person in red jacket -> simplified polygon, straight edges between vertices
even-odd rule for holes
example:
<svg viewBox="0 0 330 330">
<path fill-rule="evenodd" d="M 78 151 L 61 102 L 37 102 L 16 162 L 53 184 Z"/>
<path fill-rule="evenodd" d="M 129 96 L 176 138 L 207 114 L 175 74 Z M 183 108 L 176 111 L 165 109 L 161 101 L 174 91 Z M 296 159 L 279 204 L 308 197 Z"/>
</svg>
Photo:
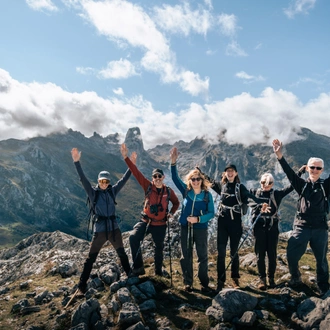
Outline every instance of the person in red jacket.
<svg viewBox="0 0 330 330">
<path fill-rule="evenodd" d="M 168 187 L 163 183 L 165 176 L 161 169 L 154 169 L 152 172 L 152 180 L 147 179 L 138 169 L 128 156 L 128 150 L 125 144 L 121 144 L 121 153 L 127 165 L 145 192 L 145 201 L 140 221 L 135 225 L 130 235 L 130 243 L 133 262 L 132 273 L 135 276 L 144 275 L 145 273 L 140 245 L 146 235 L 151 234 L 155 245 L 155 251 L 154 255 L 155 263 L 155 274 L 163 277 L 163 272 L 162 268 L 163 262 L 163 253 L 168 217 L 172 217 L 179 207 L 179 201 L 174 191 Z M 169 202 L 173 204 L 169 211 Z M 137 153 L 133 152 L 132 155 Z"/>
</svg>

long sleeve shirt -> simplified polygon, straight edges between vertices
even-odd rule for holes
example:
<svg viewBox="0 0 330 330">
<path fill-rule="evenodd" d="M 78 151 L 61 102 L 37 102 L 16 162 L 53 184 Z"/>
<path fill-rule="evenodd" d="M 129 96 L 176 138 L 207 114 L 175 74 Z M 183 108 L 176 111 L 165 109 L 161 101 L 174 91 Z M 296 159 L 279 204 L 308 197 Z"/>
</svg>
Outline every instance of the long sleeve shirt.
<svg viewBox="0 0 330 330">
<path fill-rule="evenodd" d="M 291 184 L 300 197 L 299 198 L 297 208 L 297 219 L 300 225 L 304 225 L 314 227 L 326 227 L 326 218 L 329 206 L 328 204 L 330 188 L 330 176 L 324 180 L 319 178 L 316 182 L 312 182 L 309 178 L 306 180 L 301 178 L 289 165 L 283 156 L 279 161 Z"/>
<path fill-rule="evenodd" d="M 80 178 L 80 180 L 86 192 L 91 203 L 93 204 L 97 195 L 97 200 L 95 206 L 95 214 L 101 217 L 108 218 L 107 220 L 99 221 L 95 222 L 94 227 L 94 232 L 108 232 L 114 230 L 118 228 L 118 223 L 113 218 L 115 215 L 115 202 L 111 196 L 109 192 L 110 188 L 112 190 L 112 194 L 115 198 L 119 192 L 123 187 L 125 185 L 131 174 L 131 171 L 128 169 L 123 176 L 117 183 L 113 185 L 109 185 L 107 189 L 103 190 L 97 186 L 93 187 L 90 182 L 85 175 L 82 169 L 80 161 L 74 163 L 75 167 Z"/>
<path fill-rule="evenodd" d="M 183 197 L 182 210 L 179 222 L 184 226 L 188 225 L 187 217 L 189 216 L 200 217 L 200 223 L 194 223 L 193 227 L 197 229 L 200 228 L 208 228 L 208 221 L 214 217 L 214 204 L 212 194 L 207 191 L 203 190 L 199 194 L 195 194 L 193 190 L 187 190 L 187 186 L 181 179 L 178 174 L 176 165 L 171 165 L 171 169 L 172 179 L 174 183 L 181 193 Z M 208 195 L 206 199 L 206 194 Z"/>
<path fill-rule="evenodd" d="M 145 193 L 150 190 L 144 204 L 143 212 L 145 213 L 148 218 L 152 220 L 150 225 L 154 226 L 161 225 L 165 225 L 166 216 L 168 212 L 172 214 L 176 212 L 179 207 L 180 203 L 174 191 L 170 188 L 170 196 L 168 199 L 168 192 L 167 188 L 164 184 L 161 189 L 157 189 L 155 185 L 143 175 L 132 161 L 127 157 L 125 161 L 127 165 L 136 179 L 143 189 Z M 150 206 L 154 206 L 158 208 L 156 213 L 153 212 L 153 208 L 150 209 Z M 169 209 L 169 200 L 172 204 L 170 211 Z M 163 207 L 158 207 L 160 205 Z"/>
</svg>

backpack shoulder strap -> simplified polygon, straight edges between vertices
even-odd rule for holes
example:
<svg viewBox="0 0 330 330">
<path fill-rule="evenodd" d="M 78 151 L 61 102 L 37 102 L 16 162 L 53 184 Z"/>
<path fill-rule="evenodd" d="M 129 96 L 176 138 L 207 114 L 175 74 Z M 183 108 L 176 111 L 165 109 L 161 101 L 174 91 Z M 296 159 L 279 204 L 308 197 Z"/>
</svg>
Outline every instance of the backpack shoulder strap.
<svg viewBox="0 0 330 330">
<path fill-rule="evenodd" d="M 276 209 L 276 214 L 278 210 L 278 206 L 275 198 L 274 190 L 273 189 L 270 193 L 270 198 Z"/>
<path fill-rule="evenodd" d="M 235 195 L 238 202 L 240 206 L 244 203 L 242 203 L 241 194 L 240 187 L 240 183 L 236 183 L 235 188 Z"/>
<path fill-rule="evenodd" d="M 112 186 L 110 185 L 109 184 L 107 191 L 112 199 L 113 199 L 114 204 L 117 205 L 117 201 L 116 203 L 115 197 L 112 190 Z"/>
</svg>

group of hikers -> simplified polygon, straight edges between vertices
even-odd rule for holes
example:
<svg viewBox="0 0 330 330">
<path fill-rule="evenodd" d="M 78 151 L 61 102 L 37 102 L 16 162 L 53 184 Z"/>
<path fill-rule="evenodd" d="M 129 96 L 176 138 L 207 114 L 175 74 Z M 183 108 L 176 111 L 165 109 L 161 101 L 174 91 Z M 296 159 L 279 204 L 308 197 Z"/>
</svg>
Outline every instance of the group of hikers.
<svg viewBox="0 0 330 330">
<path fill-rule="evenodd" d="M 316 260 L 316 279 L 320 295 L 329 291 L 329 273 L 327 257 L 328 245 L 328 235 L 327 216 L 329 212 L 330 176 L 324 180 L 320 177 L 324 169 L 323 159 L 313 157 L 296 173 L 288 164 L 282 154 L 282 143 L 276 139 L 272 143 L 274 152 L 283 170 L 290 182 L 289 186 L 282 189 L 274 189 L 274 178 L 271 173 L 265 173 L 260 177 L 260 188 L 248 190 L 240 181 L 237 169 L 234 164 L 229 164 L 225 167 L 220 181 L 215 181 L 196 166 L 183 179 L 179 176 L 176 163 L 179 155 L 178 149 L 174 147 L 170 152 L 172 180 L 182 196 L 181 214 L 179 219 L 180 227 L 181 253 L 180 262 L 185 292 L 193 292 L 193 247 L 195 246 L 198 265 L 198 276 L 202 293 L 220 292 L 225 286 L 227 268 L 231 266 L 231 277 L 234 288 L 239 288 L 239 250 L 243 231 L 242 226 L 242 218 L 246 205 L 251 208 L 252 228 L 255 240 L 255 249 L 259 279 L 258 288 L 264 290 L 275 287 L 275 277 L 279 231 L 279 218 L 278 209 L 283 198 L 295 189 L 299 196 L 296 215 L 287 247 L 287 258 L 291 278 L 287 285 L 294 287 L 300 285 L 302 281 L 299 269 L 299 262 L 309 243 Z M 126 145 L 121 144 L 121 155 L 129 168 L 117 183 L 111 184 L 110 173 L 102 170 L 98 176 L 98 183 L 95 188 L 85 176 L 80 163 L 81 153 L 76 147 L 71 150 L 72 158 L 81 181 L 91 203 L 94 221 L 94 232 L 88 256 L 85 262 L 78 286 L 79 291 L 86 293 L 87 283 L 94 263 L 103 244 L 109 240 L 116 251 L 124 271 L 128 277 L 144 275 L 145 271 L 142 257 L 141 244 L 146 235 L 151 234 L 155 248 L 154 255 L 155 275 L 163 276 L 163 254 L 167 225 L 179 207 L 180 203 L 175 191 L 164 184 L 165 175 L 162 169 L 153 169 L 151 181 L 143 175 L 136 165 L 137 155 L 134 151 L 129 157 Z M 124 249 L 122 236 L 116 220 L 116 197 L 129 178 L 132 173 L 145 192 L 145 199 L 140 218 L 131 231 L 129 239 L 132 258 L 132 266 Z M 208 222 L 216 216 L 215 207 L 210 188 L 220 196 L 219 209 L 217 216 L 217 289 L 209 287 L 208 264 Z M 231 263 L 226 267 L 226 249 L 229 240 Z M 309 173 L 306 180 L 300 176 L 305 172 Z"/>
</svg>

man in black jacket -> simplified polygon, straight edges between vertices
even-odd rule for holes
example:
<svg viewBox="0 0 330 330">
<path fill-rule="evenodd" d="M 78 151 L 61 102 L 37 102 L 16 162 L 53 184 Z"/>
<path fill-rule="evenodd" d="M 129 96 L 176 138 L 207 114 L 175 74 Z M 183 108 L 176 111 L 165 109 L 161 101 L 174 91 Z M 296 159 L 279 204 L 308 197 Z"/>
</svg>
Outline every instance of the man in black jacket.
<svg viewBox="0 0 330 330">
<path fill-rule="evenodd" d="M 128 257 L 124 249 L 122 237 L 115 215 L 116 196 L 125 184 L 131 175 L 131 171 L 128 169 L 120 180 L 115 184 L 111 186 L 110 183 L 110 173 L 106 171 L 101 171 L 98 176 L 98 185 L 94 188 L 85 176 L 80 163 L 81 153 L 77 148 L 73 148 L 71 152 L 72 158 L 81 182 L 89 198 L 95 213 L 94 232 L 88 256 L 85 262 L 78 286 L 79 290 L 83 293 L 85 293 L 87 288 L 87 284 L 94 262 L 95 262 L 99 252 L 106 241 L 109 240 L 112 245 L 115 249 L 120 260 L 123 268 L 126 274 L 129 275 L 131 271 Z M 136 157 L 131 161 L 136 163 Z"/>
<path fill-rule="evenodd" d="M 292 233 L 287 245 L 287 256 L 291 278 L 288 285 L 295 286 L 301 284 L 301 275 L 298 266 L 299 261 L 306 250 L 308 242 L 313 252 L 316 260 L 317 282 L 321 295 L 329 290 L 329 270 L 327 258 L 328 244 L 328 236 L 327 215 L 329 212 L 329 207 L 328 200 L 330 192 L 330 176 L 323 181 L 320 177 L 324 168 L 324 163 L 322 159 L 313 157 L 309 159 L 306 168 L 309 175 L 307 180 L 302 179 L 293 171 L 284 158 L 282 152 L 282 143 L 276 139 L 273 142 L 273 149 L 279 162 L 292 185 L 299 195 L 297 215 L 295 219 Z"/>
</svg>

